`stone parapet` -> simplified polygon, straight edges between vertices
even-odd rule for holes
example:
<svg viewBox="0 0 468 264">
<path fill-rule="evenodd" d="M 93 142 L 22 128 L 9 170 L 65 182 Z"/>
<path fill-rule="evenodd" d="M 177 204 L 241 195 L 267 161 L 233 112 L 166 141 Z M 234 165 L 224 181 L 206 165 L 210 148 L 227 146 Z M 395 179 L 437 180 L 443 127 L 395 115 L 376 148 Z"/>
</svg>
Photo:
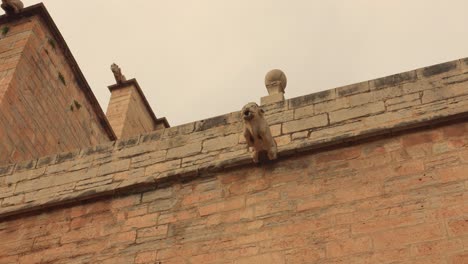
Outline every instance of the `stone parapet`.
<svg viewBox="0 0 468 264">
<path fill-rule="evenodd" d="M 93 147 L 55 155 L 0 168 L 0 218 L 39 209 L 137 189 L 152 188 L 157 184 L 187 177 L 198 177 L 205 173 L 253 163 L 241 134 L 242 126 L 239 111 L 220 116 Z M 375 136 L 464 117 L 468 114 L 468 59 L 462 59 L 370 81 L 325 91 L 263 106 L 274 136 L 278 144 L 280 158 L 299 152 L 312 150 L 368 137 Z"/>
</svg>

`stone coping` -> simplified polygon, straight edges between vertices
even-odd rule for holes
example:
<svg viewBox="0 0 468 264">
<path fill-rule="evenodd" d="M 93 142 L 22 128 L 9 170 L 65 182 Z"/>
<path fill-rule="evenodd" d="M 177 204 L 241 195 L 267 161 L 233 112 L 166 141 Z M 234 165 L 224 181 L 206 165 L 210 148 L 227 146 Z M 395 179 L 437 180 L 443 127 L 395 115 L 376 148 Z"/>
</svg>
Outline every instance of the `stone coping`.
<svg viewBox="0 0 468 264">
<path fill-rule="evenodd" d="M 198 176 L 232 167 L 252 164 L 251 156 L 242 137 L 242 125 L 239 112 L 235 112 L 207 119 L 93 147 L 19 163 L 0 168 L 0 218 L 118 193 L 132 192 L 147 188 L 157 188 L 159 183 Z M 278 144 L 280 159 L 293 154 L 341 144 L 361 139 L 460 118 L 465 118 L 468 114 L 468 59 L 462 59 L 395 75 L 290 99 L 282 102 L 263 106 L 274 136 Z"/>
</svg>

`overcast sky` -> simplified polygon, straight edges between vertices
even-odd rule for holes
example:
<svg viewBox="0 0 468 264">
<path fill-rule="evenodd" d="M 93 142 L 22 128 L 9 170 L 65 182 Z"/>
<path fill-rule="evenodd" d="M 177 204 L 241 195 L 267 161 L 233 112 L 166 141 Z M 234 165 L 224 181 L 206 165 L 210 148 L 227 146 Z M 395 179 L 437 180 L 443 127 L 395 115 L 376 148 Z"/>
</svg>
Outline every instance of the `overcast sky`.
<svg viewBox="0 0 468 264">
<path fill-rule="evenodd" d="M 288 77 L 287 98 L 299 96 L 460 58 L 468 57 L 468 0 L 238 0 L 232 1 L 222 0 L 43 0 L 74 55 L 105 112 L 110 96 L 107 86 L 115 82 L 109 66 L 114 62 L 118 64 L 128 79 L 136 77 L 158 118 L 166 116 L 172 126 L 240 110 L 245 103 L 252 101 L 260 102 L 260 97 L 268 95 L 263 82 L 266 71 L 275 68 L 283 69 Z M 33 0 L 23 0 L 26 6 L 40 2 Z"/>
</svg>

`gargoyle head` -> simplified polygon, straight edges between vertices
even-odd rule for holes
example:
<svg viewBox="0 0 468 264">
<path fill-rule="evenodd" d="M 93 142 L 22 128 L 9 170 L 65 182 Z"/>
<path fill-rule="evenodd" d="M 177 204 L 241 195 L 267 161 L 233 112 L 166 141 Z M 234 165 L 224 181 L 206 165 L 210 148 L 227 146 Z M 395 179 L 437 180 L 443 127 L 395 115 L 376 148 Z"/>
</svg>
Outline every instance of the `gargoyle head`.
<svg viewBox="0 0 468 264">
<path fill-rule="evenodd" d="M 256 103 L 247 103 L 242 109 L 241 114 L 242 118 L 246 121 L 249 121 L 255 118 L 256 117 L 263 117 L 264 111 L 264 110 L 259 107 Z"/>
<path fill-rule="evenodd" d="M 111 71 L 114 73 L 118 73 L 120 70 L 119 66 L 117 64 L 113 63 L 111 66 Z"/>
</svg>

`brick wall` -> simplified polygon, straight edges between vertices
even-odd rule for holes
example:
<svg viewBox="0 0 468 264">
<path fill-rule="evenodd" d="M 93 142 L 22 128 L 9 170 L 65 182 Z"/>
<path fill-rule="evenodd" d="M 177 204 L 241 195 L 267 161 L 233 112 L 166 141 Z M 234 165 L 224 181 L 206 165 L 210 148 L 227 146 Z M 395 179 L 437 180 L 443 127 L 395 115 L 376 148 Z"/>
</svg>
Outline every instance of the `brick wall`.
<svg viewBox="0 0 468 264">
<path fill-rule="evenodd" d="M 190 179 L 177 179 L 160 185 L 152 190 L 100 199 L 2 220 L 0 224 L 0 263 L 157 263 L 253 263 L 357 263 L 431 263 L 462 264 L 468 262 L 468 147 L 468 122 L 456 122 L 429 129 L 420 129 L 398 134 L 391 137 L 380 137 L 314 153 L 305 153 L 262 166 L 249 165 Z"/>
<path fill-rule="evenodd" d="M 85 146 L 91 146 L 111 140 L 109 136 L 97 114 L 96 109 L 102 111 L 83 91 L 76 68 L 71 64 L 58 40 L 40 16 L 33 16 L 8 22 L 1 23 L 0 28 L 9 28 L 8 32 L 0 38 L 0 139 L 0 164 L 26 160 L 65 151 L 69 151 Z"/>
<path fill-rule="evenodd" d="M 81 200 L 110 192 L 125 191 L 144 185 L 149 185 L 183 175 L 202 175 L 207 172 L 218 171 L 224 168 L 252 163 L 251 158 L 242 135 L 242 125 L 239 112 L 220 116 L 96 146 L 53 155 L 0 167 L 0 217 L 11 214 L 64 203 L 71 200 Z M 466 118 L 468 111 L 467 60 L 458 60 L 380 79 L 291 99 L 280 103 L 265 106 L 266 116 L 279 147 L 279 156 L 284 157 L 307 150 L 319 151 L 326 146 L 338 146 L 344 143 L 377 135 L 387 135 L 410 128 L 433 125 L 443 121 Z"/>
<path fill-rule="evenodd" d="M 91 147 L 0 167 L 0 263 L 155 263 L 297 263 L 429 263 L 462 264 L 468 261 L 467 197 L 468 181 L 468 141 L 466 115 L 468 111 L 467 60 L 458 60 L 384 78 L 296 98 L 264 107 L 279 149 L 279 161 L 254 166 L 241 134 L 242 128 L 238 112 Z"/>
</svg>

